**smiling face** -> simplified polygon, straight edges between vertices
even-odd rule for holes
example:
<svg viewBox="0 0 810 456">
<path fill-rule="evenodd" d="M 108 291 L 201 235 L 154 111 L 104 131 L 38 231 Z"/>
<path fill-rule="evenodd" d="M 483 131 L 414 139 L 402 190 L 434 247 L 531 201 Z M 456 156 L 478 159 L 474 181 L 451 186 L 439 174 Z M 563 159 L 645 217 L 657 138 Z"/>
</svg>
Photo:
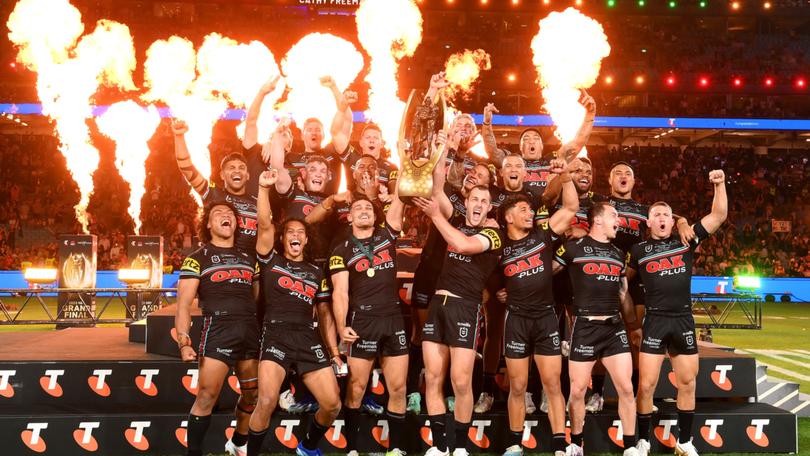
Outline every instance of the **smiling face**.
<svg viewBox="0 0 810 456">
<path fill-rule="evenodd" d="M 236 228 L 236 215 L 230 207 L 226 205 L 216 205 L 210 210 L 208 220 L 206 227 L 210 232 L 212 238 L 217 238 L 228 239 L 234 236 Z"/>
<path fill-rule="evenodd" d="M 221 169 L 220 176 L 224 183 L 226 190 L 233 193 L 241 191 L 245 186 L 249 176 L 246 163 L 240 160 L 228 160 Z"/>
<path fill-rule="evenodd" d="M 468 192 L 477 185 L 489 186 L 491 177 L 489 170 L 484 164 L 476 164 L 465 176 L 463 185 L 465 190 Z"/>
<path fill-rule="evenodd" d="M 488 214 L 491 209 L 491 196 L 489 190 L 479 187 L 474 187 L 467 197 L 465 202 L 466 212 L 466 220 L 469 225 L 475 227 L 482 226 L 486 220 Z"/>
<path fill-rule="evenodd" d="M 650 208 L 648 216 L 648 224 L 652 237 L 658 239 L 664 239 L 671 236 L 674 225 L 674 219 L 672 210 L 668 205 L 661 203 L 657 203 Z"/>
<path fill-rule="evenodd" d="M 632 192 L 635 183 L 633 170 L 628 165 L 620 164 L 613 167 L 609 177 L 609 184 L 614 195 L 623 198 L 629 198 Z"/>
<path fill-rule="evenodd" d="M 301 176 L 304 182 L 305 189 L 307 192 L 318 193 L 322 193 L 329 177 L 328 168 L 324 162 L 317 160 L 312 160 L 307 163 L 301 171 Z"/>
<path fill-rule="evenodd" d="M 573 172 L 573 180 L 577 190 L 578 194 L 582 195 L 590 191 L 592 183 L 592 168 L 590 164 L 580 160 L 579 167 Z"/>
<path fill-rule="evenodd" d="M 544 146 L 541 135 L 537 132 L 532 130 L 528 130 L 522 135 L 520 141 L 520 151 L 524 159 L 529 160 L 538 160 L 541 158 Z"/>
<path fill-rule="evenodd" d="M 606 206 L 601 214 L 595 217 L 594 220 L 595 225 L 600 226 L 609 241 L 615 239 L 619 225 L 619 220 L 617 210 L 612 206 Z"/>
<path fill-rule="evenodd" d="M 304 249 L 307 243 L 308 239 L 305 225 L 299 221 L 295 220 L 292 220 L 285 224 L 281 239 L 285 254 L 288 258 L 295 259 L 303 259 Z"/>
<path fill-rule="evenodd" d="M 362 229 L 373 228 L 375 221 L 374 207 L 370 201 L 363 199 L 358 199 L 352 203 L 348 219 L 353 228 Z"/>
<path fill-rule="evenodd" d="M 323 126 L 319 120 L 309 120 L 304 124 L 302 134 L 304 143 L 307 150 L 312 151 L 320 149 L 324 137 Z"/>
<path fill-rule="evenodd" d="M 372 128 L 366 128 L 363 132 L 359 141 L 359 143 L 362 153 L 374 156 L 375 158 L 379 158 L 381 150 L 383 146 L 383 142 L 380 130 Z"/>
<path fill-rule="evenodd" d="M 370 179 L 374 182 L 378 177 L 378 170 L 376 161 L 371 157 L 367 156 L 363 156 L 354 164 L 353 181 L 359 185 L 365 179 Z"/>
<path fill-rule="evenodd" d="M 530 204 L 524 201 L 520 201 L 507 211 L 505 215 L 505 220 L 508 225 L 527 232 L 532 229 L 534 222 L 534 212 L 532 209 Z"/>
<path fill-rule="evenodd" d="M 466 148 L 469 143 L 475 134 L 476 128 L 474 123 L 471 117 L 467 115 L 461 115 L 454 120 L 451 134 L 460 133 L 459 147 Z"/>
<path fill-rule="evenodd" d="M 504 158 L 501 172 L 501 176 L 504 187 L 505 190 L 515 192 L 519 191 L 522 189 L 526 173 L 524 160 L 520 157 L 515 155 L 509 155 Z"/>
</svg>

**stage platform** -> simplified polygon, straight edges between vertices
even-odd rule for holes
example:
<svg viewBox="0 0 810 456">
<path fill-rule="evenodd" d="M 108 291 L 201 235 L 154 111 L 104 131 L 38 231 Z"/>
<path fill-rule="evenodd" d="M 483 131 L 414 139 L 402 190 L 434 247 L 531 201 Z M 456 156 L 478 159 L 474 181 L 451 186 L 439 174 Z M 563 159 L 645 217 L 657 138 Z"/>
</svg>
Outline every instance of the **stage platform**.
<svg viewBox="0 0 810 456">
<path fill-rule="evenodd" d="M 32 454 L 39 452 L 81 455 L 93 450 L 103 454 L 180 454 L 184 452 L 185 421 L 196 392 L 197 366 L 169 356 L 146 353 L 144 343 L 129 343 L 128 328 L 73 328 L 57 331 L 0 333 L 0 433 L 9 454 Z M 711 347 L 701 347 L 701 369 L 708 372 L 699 379 L 698 390 L 708 395 L 699 399 L 695 421 L 695 444 L 700 452 L 796 452 L 796 416 L 769 405 L 756 403 L 756 373 L 740 367 L 754 359 Z M 589 416 L 586 422 L 586 439 L 589 451 L 620 452 L 621 432 L 615 407 L 608 406 L 602 413 Z M 221 453 L 233 425 L 231 412 L 238 396 L 238 384 L 232 375 L 223 390 L 206 442 L 206 451 Z M 501 452 L 509 422 L 503 411 L 474 416 L 471 434 L 482 452 Z M 290 415 L 282 412 L 274 415 L 271 425 L 273 429 L 265 443 L 266 451 L 287 452 L 301 437 L 311 416 Z M 364 416 L 359 441 L 363 452 L 383 452 L 388 426 L 383 417 Z M 528 416 L 524 444 L 533 451 L 548 451 L 550 440 L 547 418 L 542 412 Z M 658 400 L 660 411 L 654 420 L 656 424 L 654 450 L 669 452 L 670 428 L 676 419 L 673 404 Z M 408 436 L 406 452 L 424 452 L 430 442 L 426 415 L 409 415 L 407 421 Z M 346 445 L 342 430 L 343 420 L 337 420 L 321 447 L 326 452 L 338 452 Z M 384 394 L 384 378 L 374 377 L 371 384 L 373 392 Z M 663 376 L 658 390 L 667 392 L 667 377 Z M 745 384 L 753 385 L 753 395 L 746 389 Z"/>
</svg>

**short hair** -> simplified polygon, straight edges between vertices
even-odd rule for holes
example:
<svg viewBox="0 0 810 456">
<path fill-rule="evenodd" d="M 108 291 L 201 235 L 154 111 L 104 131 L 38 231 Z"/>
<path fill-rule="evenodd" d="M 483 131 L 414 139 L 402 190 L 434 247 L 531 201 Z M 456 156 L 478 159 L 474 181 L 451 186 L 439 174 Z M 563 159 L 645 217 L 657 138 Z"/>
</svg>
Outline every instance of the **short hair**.
<svg viewBox="0 0 810 456">
<path fill-rule="evenodd" d="M 522 131 L 519 137 L 519 143 L 522 143 L 523 140 L 525 135 L 530 132 L 534 132 L 538 134 L 541 138 L 542 140 L 542 135 L 539 129 L 530 127 L 531 128 L 527 128 Z"/>
<path fill-rule="evenodd" d="M 365 133 L 365 132 L 370 130 L 377 131 L 382 135 L 382 131 L 380 127 L 376 124 L 370 122 L 366 124 L 365 124 L 361 131 L 360 137 L 361 136 L 362 137 Z"/>
<path fill-rule="evenodd" d="M 329 163 L 326 158 L 319 154 L 312 154 L 308 155 L 305 161 L 305 167 L 311 163 L 316 162 L 318 162 L 324 164 L 327 168 L 328 170 L 329 166 Z"/>
<path fill-rule="evenodd" d="M 524 158 L 519 154 L 511 153 L 509 153 L 503 157 L 503 159 L 501 163 L 501 170 L 507 158 L 511 157 L 515 157 L 519 159 L 524 165 L 524 167 L 526 163 Z"/>
<path fill-rule="evenodd" d="M 590 166 L 593 167 L 593 165 L 591 161 L 588 157 L 582 156 L 584 157 L 578 157 L 578 158 L 581 162 L 586 163 Z"/>
<path fill-rule="evenodd" d="M 490 200 L 491 203 L 492 199 L 492 194 L 489 187 L 488 186 L 480 185 L 475 185 L 475 186 L 471 188 L 465 199 L 465 201 L 467 200 L 474 190 L 479 190 L 487 192 L 489 196 Z"/>
<path fill-rule="evenodd" d="M 305 119 L 303 123 L 302 122 L 302 127 L 309 123 L 313 123 L 312 122 L 320 124 L 323 129 L 323 123 L 318 118 L 314 117 L 310 117 L 306 119 Z"/>
<path fill-rule="evenodd" d="M 592 207 L 588 211 L 587 216 L 587 220 L 589 227 L 593 227 L 595 218 L 604 214 L 607 208 L 613 207 L 610 203 L 605 201 L 599 202 L 594 202 Z"/>
<path fill-rule="evenodd" d="M 198 226 L 198 235 L 204 244 L 211 242 L 212 238 L 210 230 L 207 226 L 209 222 L 211 212 L 215 206 L 226 206 L 232 211 L 235 217 L 238 217 L 238 213 L 236 207 L 230 202 L 224 199 L 218 199 L 205 204 L 199 215 Z M 236 240 L 240 233 L 239 234 L 238 223 L 234 231 L 234 245 Z"/>
<path fill-rule="evenodd" d="M 623 165 L 626 166 L 630 169 L 633 174 L 635 174 L 635 172 L 633 168 L 628 162 L 624 161 L 617 161 L 611 165 L 610 171 L 611 173 L 615 167 Z"/>
<path fill-rule="evenodd" d="M 231 152 L 222 159 L 220 163 L 220 169 L 224 169 L 227 163 L 233 161 L 240 161 L 246 165 L 248 165 L 246 157 L 240 152 Z"/>
<path fill-rule="evenodd" d="M 471 169 L 472 170 L 479 166 L 480 166 L 486 169 L 489 180 L 489 185 L 495 185 L 496 181 L 496 175 L 491 166 L 485 163 L 481 162 L 476 162 Z M 484 184 L 478 184 L 483 185 Z"/>
<path fill-rule="evenodd" d="M 382 220 L 384 216 L 380 204 L 377 204 L 364 194 L 359 194 L 355 192 L 352 192 L 352 201 L 349 205 L 349 212 L 356 202 L 362 201 L 366 201 L 371 204 L 374 215 L 374 223 L 376 224 L 378 220 Z"/>
<path fill-rule="evenodd" d="M 667 203 L 663 201 L 658 201 L 649 206 L 648 213 L 652 211 L 653 208 L 661 206 L 668 208 L 671 210 L 672 210 L 671 206 Z"/>
<path fill-rule="evenodd" d="M 358 161 L 361 159 L 366 158 L 371 159 L 376 165 L 377 163 L 377 157 L 376 159 L 373 155 L 364 153 L 359 157 L 357 161 Z"/>
<path fill-rule="evenodd" d="M 530 198 L 526 195 L 522 193 L 519 193 L 514 195 L 509 196 L 505 201 L 500 207 L 500 211 L 503 215 L 505 221 L 505 214 L 510 210 L 515 207 L 520 203 L 525 203 L 531 206 L 531 202 Z"/>
</svg>

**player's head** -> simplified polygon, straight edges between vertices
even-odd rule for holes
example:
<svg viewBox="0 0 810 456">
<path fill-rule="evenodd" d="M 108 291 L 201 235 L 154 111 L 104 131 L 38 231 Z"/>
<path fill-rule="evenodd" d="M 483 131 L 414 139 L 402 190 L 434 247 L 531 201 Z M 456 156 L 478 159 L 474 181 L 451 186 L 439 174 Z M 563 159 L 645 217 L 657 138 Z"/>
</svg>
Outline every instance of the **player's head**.
<svg viewBox="0 0 810 456">
<path fill-rule="evenodd" d="M 301 176 L 306 191 L 314 193 L 322 193 L 327 183 L 331 177 L 328 168 L 328 163 L 324 157 L 317 155 L 310 155 L 307 159 L 305 165 L 301 170 Z"/>
<path fill-rule="evenodd" d="M 376 214 L 375 207 L 371 200 L 364 196 L 356 196 L 351 203 L 348 219 L 353 228 L 362 229 L 372 228 L 376 222 Z"/>
<path fill-rule="evenodd" d="M 459 147 L 466 150 L 474 137 L 477 131 L 473 117 L 468 114 L 459 114 L 453 121 L 450 130 L 450 136 L 460 133 Z"/>
<path fill-rule="evenodd" d="M 579 162 L 573 173 L 573 181 L 579 195 L 582 195 L 590 191 L 592 183 L 592 176 L 593 174 L 591 161 L 586 157 L 577 158 Z"/>
<path fill-rule="evenodd" d="M 233 152 L 224 157 L 221 162 L 220 177 L 223 181 L 226 189 L 231 192 L 237 192 L 243 190 L 249 177 L 247 165 L 247 161 L 243 154 L 237 152 Z"/>
<path fill-rule="evenodd" d="M 544 145 L 540 131 L 534 128 L 528 128 L 523 131 L 520 136 L 520 152 L 524 159 L 529 160 L 537 160 L 541 158 Z"/>
<path fill-rule="evenodd" d="M 354 166 L 353 177 L 356 187 L 365 179 L 370 181 L 375 184 L 379 179 L 379 175 L 377 167 L 377 160 L 371 155 L 362 155 L 357 161 Z"/>
<path fill-rule="evenodd" d="M 208 243 L 215 239 L 220 239 L 224 240 L 231 239 L 235 240 L 238 234 L 237 223 L 237 212 L 234 206 L 230 202 L 223 200 L 218 200 L 205 205 L 200 216 L 198 234 L 200 238 L 204 243 Z"/>
<path fill-rule="evenodd" d="M 380 127 L 375 124 L 369 123 L 364 126 L 364 127 L 360 135 L 359 143 L 362 154 L 368 154 L 378 158 L 380 157 L 384 143 Z"/>
<path fill-rule="evenodd" d="M 466 198 L 465 203 L 467 224 L 476 227 L 481 226 L 485 223 L 488 214 L 492 207 L 491 199 L 491 194 L 489 188 L 481 185 L 477 185 L 471 189 Z"/>
<path fill-rule="evenodd" d="M 505 190 L 514 192 L 519 191 L 522 189 L 526 174 L 526 168 L 524 159 L 518 155 L 511 154 L 504 157 L 500 173 L 503 184 Z"/>
<path fill-rule="evenodd" d="M 528 196 L 521 194 L 517 194 L 509 197 L 503 204 L 500 209 L 507 227 L 514 227 L 520 230 L 527 232 L 532 229 L 534 222 L 534 211 Z"/>
<path fill-rule="evenodd" d="M 609 184 L 614 195 L 623 198 L 628 198 L 631 196 L 635 181 L 634 178 L 634 171 L 628 163 L 623 161 L 618 161 L 611 168 L 609 176 Z"/>
<path fill-rule="evenodd" d="M 280 241 L 285 257 L 299 261 L 304 258 L 305 248 L 308 242 L 309 228 L 308 224 L 303 220 L 295 218 L 289 218 L 283 222 L 280 228 Z"/>
<path fill-rule="evenodd" d="M 480 185 L 488 187 L 491 185 L 494 179 L 493 174 L 489 167 L 480 163 L 473 166 L 466 174 L 463 182 L 463 186 L 466 192 L 469 192 L 474 187 Z"/>
<path fill-rule="evenodd" d="M 615 239 L 619 224 L 618 214 L 615 208 L 609 202 L 595 202 L 588 212 L 587 219 L 591 233 L 602 233 L 610 240 Z"/>
<path fill-rule="evenodd" d="M 309 118 L 304 121 L 302 128 L 302 138 L 304 142 L 306 150 L 313 151 L 320 149 L 324 136 L 324 130 L 322 122 L 316 118 Z"/>
<path fill-rule="evenodd" d="M 648 216 L 648 225 L 650 228 L 651 237 L 661 239 L 668 238 L 672 233 L 675 222 L 672 209 L 666 202 L 658 201 L 650 206 Z"/>
</svg>

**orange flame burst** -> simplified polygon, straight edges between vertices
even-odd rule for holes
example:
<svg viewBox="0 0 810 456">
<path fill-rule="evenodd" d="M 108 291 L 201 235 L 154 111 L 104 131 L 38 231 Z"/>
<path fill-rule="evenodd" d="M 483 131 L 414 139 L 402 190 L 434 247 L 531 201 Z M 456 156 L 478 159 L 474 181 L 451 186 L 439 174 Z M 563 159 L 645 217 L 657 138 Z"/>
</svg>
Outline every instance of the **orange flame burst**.
<svg viewBox="0 0 810 456">
<path fill-rule="evenodd" d="M 146 175 L 145 164 L 150 152 L 147 142 L 152 136 L 160 122 L 160 116 L 155 107 L 150 105 L 146 110 L 132 101 L 114 103 L 104 114 L 96 119 L 96 123 L 102 133 L 116 142 L 115 163 L 121 176 L 130 185 L 130 192 L 128 212 L 135 224 L 135 235 L 139 234 L 142 223 L 140 217 L 141 201 L 145 191 L 145 181 Z"/>
<path fill-rule="evenodd" d="M 407 56 L 412 56 L 422 39 L 422 17 L 418 7 L 413 0 L 362 0 L 356 12 L 356 20 L 359 40 L 371 59 L 369 70 L 365 80 L 370 84 L 369 97 L 369 108 L 366 112 L 366 118 L 373 121 L 381 128 L 383 138 L 389 149 L 396 150 L 400 123 L 406 105 L 397 95 L 398 86 L 396 78 L 399 60 Z M 391 161 L 399 166 L 399 153 L 391 153 Z"/>
<path fill-rule="evenodd" d="M 579 89 L 591 87 L 597 80 L 601 65 L 601 60 L 610 54 L 610 46 L 601 24 L 570 6 L 562 12 L 553 12 L 539 22 L 540 30 L 531 43 L 533 54 L 533 62 L 536 67 L 545 104 L 545 108 L 557 126 L 556 134 L 563 143 L 574 139 L 585 115 L 584 107 L 578 103 Z M 584 148 L 581 155 L 587 154 Z"/>
<path fill-rule="evenodd" d="M 445 77 L 450 83 L 445 92 L 448 98 L 452 101 L 458 96 L 468 97 L 472 89 L 472 85 L 479 78 L 481 70 L 487 70 L 491 69 L 491 59 L 488 53 L 482 49 L 478 49 L 473 51 L 465 49 L 464 52 L 456 53 L 450 56 L 445 63 Z"/>
</svg>

